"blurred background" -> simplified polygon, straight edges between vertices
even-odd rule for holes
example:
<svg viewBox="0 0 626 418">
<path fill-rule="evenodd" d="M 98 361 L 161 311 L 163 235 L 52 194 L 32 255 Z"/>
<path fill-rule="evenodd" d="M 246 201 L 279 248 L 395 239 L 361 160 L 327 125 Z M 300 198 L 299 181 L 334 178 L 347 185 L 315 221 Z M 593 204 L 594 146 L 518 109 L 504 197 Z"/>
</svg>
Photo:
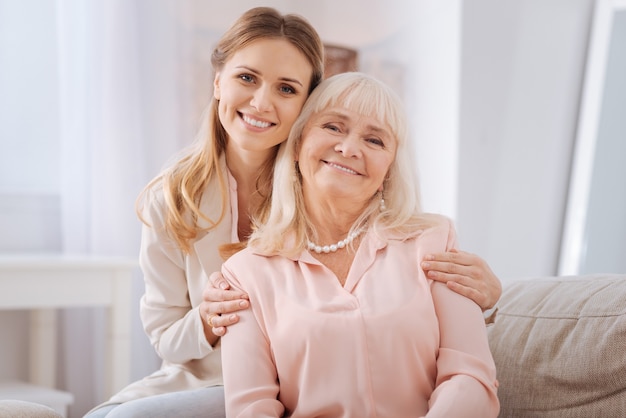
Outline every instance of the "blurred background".
<svg viewBox="0 0 626 418">
<path fill-rule="evenodd" d="M 201 0 L 0 0 L 0 251 L 4 256 L 46 253 L 137 257 L 141 225 L 133 209 L 137 194 L 175 152 L 193 140 L 201 112 L 212 94 L 211 50 L 221 34 L 244 11 L 259 4 L 303 15 L 317 28 L 324 42 L 354 62 L 357 68 L 389 83 L 403 97 L 409 113 L 425 210 L 447 214 L 456 221 L 461 249 L 483 256 L 503 282 L 523 277 L 592 272 L 626 272 L 626 195 L 624 159 L 626 155 L 626 13 L 620 0 L 325 0 L 223 1 Z M 59 309 L 56 387 L 75 395 L 68 416 L 79 417 L 103 399 L 103 335 L 107 319 L 102 308 Z M 29 342 L 27 311 L 0 311 L 0 379 L 26 379 L 30 367 L 25 349 Z M 140 271 L 134 272 L 131 313 L 131 380 L 153 372 L 160 365 L 142 330 L 138 316 L 138 301 L 144 289 Z M 598 33 L 598 8 L 603 13 L 603 31 Z"/>
</svg>

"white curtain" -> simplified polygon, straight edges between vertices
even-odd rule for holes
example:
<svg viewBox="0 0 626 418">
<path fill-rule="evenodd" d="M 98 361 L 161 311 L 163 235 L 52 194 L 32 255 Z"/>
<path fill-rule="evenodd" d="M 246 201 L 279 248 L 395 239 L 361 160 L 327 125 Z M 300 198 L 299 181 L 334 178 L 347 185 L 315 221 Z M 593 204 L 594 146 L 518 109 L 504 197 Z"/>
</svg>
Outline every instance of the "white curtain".
<svg viewBox="0 0 626 418">
<path fill-rule="evenodd" d="M 182 94 L 174 94 L 182 59 L 179 55 L 176 21 L 175 6 L 173 2 L 158 2 L 158 9 L 145 2 L 134 0 L 85 1 L 81 0 L 57 0 L 57 9 L 61 152 L 61 204 L 63 251 L 70 254 L 90 254 L 137 257 L 141 225 L 134 211 L 134 201 L 141 189 L 156 173 L 165 160 L 181 145 L 178 141 Z M 106 331 L 106 319 L 103 309 L 92 308 L 66 310 L 61 317 L 59 361 L 60 386 L 74 394 L 75 402 L 70 411 L 72 416 L 78 417 L 103 400 L 104 358 L 103 338 Z M 128 320 L 133 324 L 131 379 L 137 379 L 154 371 L 160 364 L 141 328 L 138 315 L 138 300 L 143 291 L 143 282 L 138 269 L 134 283 L 133 314 Z"/>
</svg>

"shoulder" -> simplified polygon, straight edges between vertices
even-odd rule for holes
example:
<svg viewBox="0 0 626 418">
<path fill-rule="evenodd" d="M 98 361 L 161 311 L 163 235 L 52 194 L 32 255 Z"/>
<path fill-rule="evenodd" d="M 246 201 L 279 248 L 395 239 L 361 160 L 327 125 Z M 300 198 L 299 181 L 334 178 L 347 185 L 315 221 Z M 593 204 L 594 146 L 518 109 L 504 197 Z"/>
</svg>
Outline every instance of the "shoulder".
<svg viewBox="0 0 626 418">
<path fill-rule="evenodd" d="M 138 202 L 138 206 L 139 212 L 142 218 L 150 222 L 148 223 L 161 223 L 165 216 L 166 210 L 166 205 L 165 194 L 163 188 L 163 182 L 161 178 L 146 187 L 141 193 Z"/>
<path fill-rule="evenodd" d="M 448 250 L 457 246 L 457 240 L 456 231 L 452 219 L 446 216 L 438 214 L 425 214 L 429 221 L 429 226 L 424 229 L 420 240 L 427 245 L 432 246 L 431 251 L 434 252 L 443 252 Z"/>
<path fill-rule="evenodd" d="M 457 246 L 457 241 L 456 232 L 452 219 L 446 216 L 437 214 L 426 213 L 419 216 L 417 221 L 412 224 L 411 227 L 401 232 L 397 232 L 389 233 L 386 238 L 389 240 L 401 241 L 407 243 L 409 247 L 413 248 L 419 253 L 433 253 L 444 252 Z"/>
<path fill-rule="evenodd" d="M 254 253 L 249 246 L 246 246 L 229 257 L 224 263 L 224 265 L 230 268 L 235 268 L 239 265 L 246 262 L 250 261 L 256 257 Z"/>
<path fill-rule="evenodd" d="M 425 231 L 432 229 L 435 230 L 441 230 L 445 231 L 454 230 L 454 224 L 453 220 L 449 217 L 444 215 L 432 213 L 425 213 L 423 215 L 426 225 Z"/>
<path fill-rule="evenodd" d="M 239 276 L 246 277 L 248 272 L 253 271 L 259 272 L 264 271 L 263 265 L 269 264 L 268 263 L 267 257 L 255 253 L 251 247 L 247 246 L 229 257 L 222 265 L 222 269 L 231 275 L 237 277 Z"/>
<path fill-rule="evenodd" d="M 291 270 L 294 266 L 294 259 L 280 255 L 268 255 L 260 253 L 250 246 L 249 246 L 234 254 L 225 261 L 222 266 L 222 272 L 227 279 L 245 288 L 261 286 L 268 280 L 273 281 L 280 281 L 285 275 L 289 275 Z"/>
<path fill-rule="evenodd" d="M 417 238 L 426 234 L 454 233 L 454 225 L 452 219 L 444 215 L 433 213 L 421 213 L 413 218 L 407 224 L 400 228 L 393 230 L 387 230 L 381 231 L 380 236 L 387 239 L 404 241 Z"/>
</svg>

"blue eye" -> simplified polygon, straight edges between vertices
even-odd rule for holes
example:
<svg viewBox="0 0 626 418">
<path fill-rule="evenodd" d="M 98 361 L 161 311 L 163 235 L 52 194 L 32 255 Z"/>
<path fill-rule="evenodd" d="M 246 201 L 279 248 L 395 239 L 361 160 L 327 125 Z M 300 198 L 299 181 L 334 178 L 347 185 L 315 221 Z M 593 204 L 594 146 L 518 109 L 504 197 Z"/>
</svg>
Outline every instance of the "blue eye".
<svg viewBox="0 0 626 418">
<path fill-rule="evenodd" d="M 239 79 L 240 79 L 247 83 L 251 83 L 254 82 L 254 78 L 252 75 L 248 74 L 241 74 L 240 76 L 239 74 Z"/>
<path fill-rule="evenodd" d="M 280 87 L 280 89 L 281 93 L 290 94 L 295 94 L 296 92 L 296 90 L 291 86 L 287 85 L 284 85 Z"/>
<path fill-rule="evenodd" d="M 372 144 L 382 147 L 384 147 L 384 142 L 381 140 L 377 138 L 367 138 L 366 141 Z"/>
<path fill-rule="evenodd" d="M 329 123 L 324 125 L 323 126 L 324 129 L 328 129 L 335 132 L 340 132 L 340 130 L 338 126 L 337 126 L 333 124 Z"/>
</svg>

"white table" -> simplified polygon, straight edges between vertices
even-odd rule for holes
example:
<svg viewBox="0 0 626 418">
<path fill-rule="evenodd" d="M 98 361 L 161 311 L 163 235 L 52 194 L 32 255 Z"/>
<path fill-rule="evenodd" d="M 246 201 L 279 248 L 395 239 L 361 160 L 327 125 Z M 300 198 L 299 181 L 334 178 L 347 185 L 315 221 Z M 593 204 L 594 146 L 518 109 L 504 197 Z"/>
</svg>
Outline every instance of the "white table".
<svg viewBox="0 0 626 418">
<path fill-rule="evenodd" d="M 136 259 L 82 256 L 48 255 L 19 255 L 1 254 L 0 259 L 0 310 L 31 309 L 29 359 L 29 382 L 35 385 L 54 388 L 56 380 L 56 343 L 57 337 L 55 308 L 105 306 L 109 308 L 108 330 L 106 334 L 105 385 L 105 400 L 130 382 L 130 349 L 131 279 L 138 264 Z"/>
</svg>

